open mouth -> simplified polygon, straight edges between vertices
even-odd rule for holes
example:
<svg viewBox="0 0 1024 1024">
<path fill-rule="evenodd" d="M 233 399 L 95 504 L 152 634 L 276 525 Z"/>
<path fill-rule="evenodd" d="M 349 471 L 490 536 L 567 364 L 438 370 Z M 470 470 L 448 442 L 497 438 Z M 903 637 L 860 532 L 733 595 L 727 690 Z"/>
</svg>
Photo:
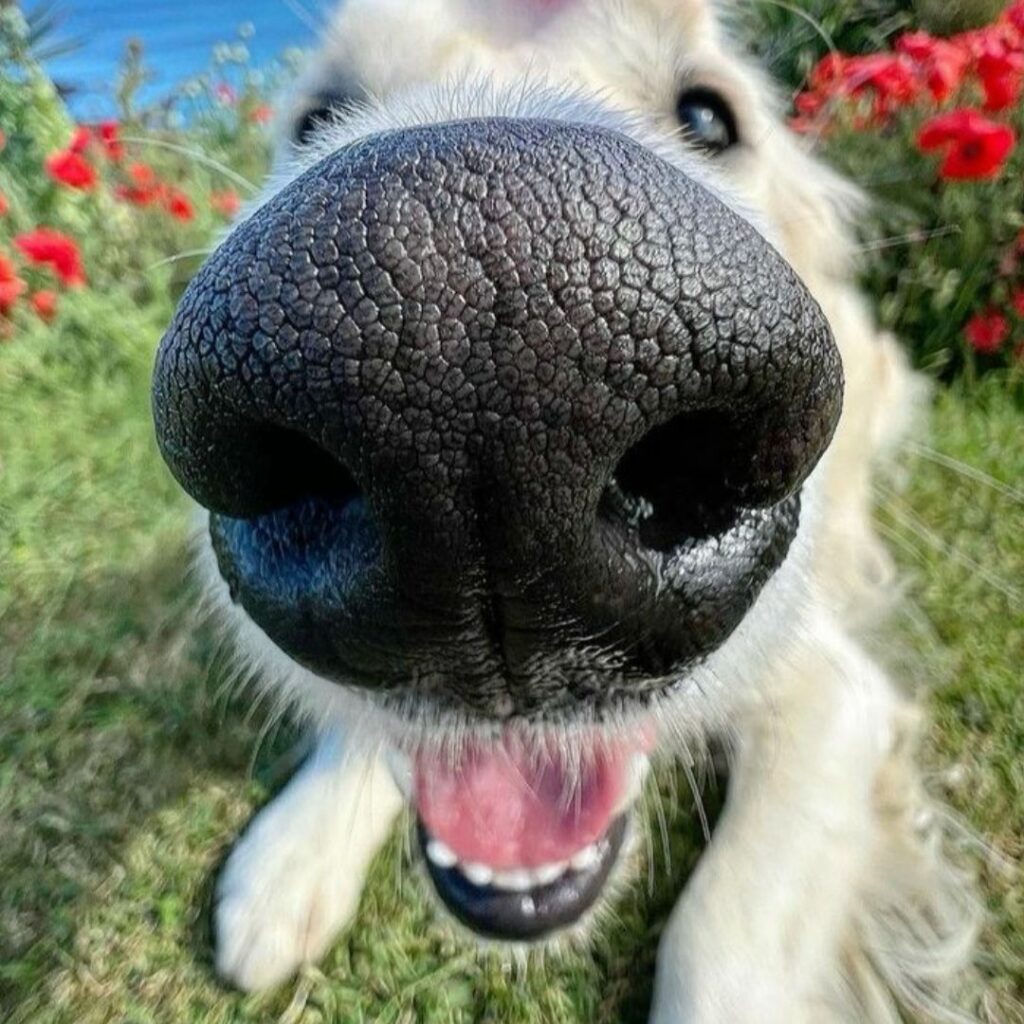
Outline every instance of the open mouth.
<svg viewBox="0 0 1024 1024">
<path fill-rule="evenodd" d="M 552 745 L 535 745 L 510 734 L 493 743 L 470 742 L 455 757 L 420 753 L 413 763 L 413 791 L 417 815 L 417 834 L 427 871 L 438 897 L 456 919 L 482 937 L 506 941 L 537 941 L 573 926 L 597 903 L 625 845 L 629 830 L 629 811 L 639 794 L 648 763 L 649 739 L 640 736 L 633 742 L 597 742 L 570 757 Z"/>
</svg>

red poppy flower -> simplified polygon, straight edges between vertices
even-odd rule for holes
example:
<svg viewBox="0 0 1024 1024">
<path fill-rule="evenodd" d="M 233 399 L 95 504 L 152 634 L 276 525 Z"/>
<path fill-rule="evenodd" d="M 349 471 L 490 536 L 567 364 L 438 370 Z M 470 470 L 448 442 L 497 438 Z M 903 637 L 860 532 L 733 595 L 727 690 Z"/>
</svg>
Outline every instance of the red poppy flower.
<svg viewBox="0 0 1024 1024">
<path fill-rule="evenodd" d="M 95 184 L 97 179 L 95 171 L 80 153 L 69 149 L 51 154 L 45 161 L 46 170 L 55 181 L 70 188 L 81 190 L 91 189 Z"/>
<path fill-rule="evenodd" d="M 176 189 L 171 189 L 168 193 L 165 202 L 166 208 L 170 215 L 179 221 L 186 222 L 192 220 L 194 216 L 194 209 L 188 196 Z"/>
<path fill-rule="evenodd" d="M 12 310 L 16 301 L 22 293 L 26 290 L 26 283 L 18 278 L 11 281 L 0 281 L 0 315 L 4 316 L 8 316 Z"/>
<path fill-rule="evenodd" d="M 49 265 L 62 283 L 69 287 L 77 287 L 86 283 L 79 248 L 73 239 L 51 228 L 41 227 L 28 233 L 17 236 L 14 241 L 16 246 L 30 262 L 41 265 Z"/>
<path fill-rule="evenodd" d="M 230 189 L 215 192 L 210 193 L 210 205 L 218 213 L 227 218 L 232 218 L 239 212 L 241 201 L 237 193 Z"/>
<path fill-rule="evenodd" d="M 874 92 L 876 100 L 876 115 L 883 116 L 896 108 L 913 102 L 920 93 L 920 85 L 912 62 L 901 54 L 879 53 L 848 59 L 844 73 L 845 87 L 856 96 L 870 89 Z"/>
<path fill-rule="evenodd" d="M 1011 51 L 1001 42 L 990 38 L 985 44 L 977 61 L 977 72 L 985 93 L 985 110 L 995 112 L 1015 107 L 1019 100 L 1024 86 L 1024 54 Z"/>
<path fill-rule="evenodd" d="M 8 315 L 17 299 L 27 288 L 26 284 L 17 275 L 13 262 L 6 256 L 0 253 L 0 315 Z"/>
<path fill-rule="evenodd" d="M 96 126 L 95 135 L 99 141 L 108 159 L 114 162 L 120 162 L 124 156 L 124 145 L 120 140 L 119 133 L 120 127 L 116 121 L 105 121 Z"/>
<path fill-rule="evenodd" d="M 1011 304 L 1016 313 L 1020 316 L 1024 318 L 1024 288 L 1018 288 L 1011 296 Z"/>
<path fill-rule="evenodd" d="M 932 58 L 938 44 L 943 41 L 925 31 L 905 32 L 895 40 L 894 48 L 897 52 L 905 54 L 918 62 L 923 64 Z"/>
<path fill-rule="evenodd" d="M 164 198 L 166 191 L 166 186 L 159 182 L 153 169 L 147 164 L 137 162 L 129 165 L 127 171 L 133 184 L 127 185 L 118 185 L 115 189 L 115 195 L 124 201 L 140 206 L 149 206 Z"/>
<path fill-rule="evenodd" d="M 920 93 L 922 86 L 914 61 L 904 53 L 879 53 L 860 56 L 848 56 L 835 53 L 828 55 L 819 62 L 809 77 L 810 92 L 828 98 L 847 96 L 859 97 L 871 93 L 874 98 L 874 117 L 879 120 L 887 118 L 898 108 L 912 103 Z"/>
<path fill-rule="evenodd" d="M 138 187 L 151 187 L 157 183 L 156 173 L 151 166 L 140 162 L 134 162 L 128 168 L 128 173 Z"/>
<path fill-rule="evenodd" d="M 1020 0 L 1010 5 L 1002 14 L 1001 21 L 1011 26 L 1017 31 L 1024 34 L 1024 0 Z"/>
<path fill-rule="evenodd" d="M 845 55 L 835 52 L 831 52 L 820 60 L 811 72 L 808 79 L 809 91 L 825 94 L 834 93 L 844 83 L 847 60 Z"/>
<path fill-rule="evenodd" d="M 0 191 L 0 217 L 5 216 L 9 211 L 9 203 L 5 195 Z"/>
<path fill-rule="evenodd" d="M 797 95 L 794 101 L 795 116 L 789 120 L 790 129 L 799 134 L 819 133 L 824 134 L 828 127 L 828 107 L 830 101 L 828 97 L 820 93 L 809 91 L 804 91 Z"/>
<path fill-rule="evenodd" d="M 1003 314 L 995 310 L 989 310 L 983 313 L 975 314 L 964 328 L 964 334 L 967 341 L 976 352 L 987 355 L 995 354 L 1000 350 L 1010 333 L 1010 323 Z"/>
<path fill-rule="evenodd" d="M 80 155 L 84 154 L 89 147 L 92 141 L 92 134 L 89 128 L 82 126 L 77 126 L 66 151 Z"/>
<path fill-rule="evenodd" d="M 897 51 L 906 55 L 916 62 L 920 73 L 929 91 L 937 102 L 945 102 L 960 88 L 971 62 L 971 54 L 964 48 L 944 39 L 937 38 L 924 31 L 905 33 L 896 42 L 895 47 Z"/>
<path fill-rule="evenodd" d="M 990 120 L 976 110 L 962 109 L 934 117 L 923 126 L 918 136 L 918 146 L 924 153 L 946 150 L 946 157 L 939 171 L 940 177 L 952 180 L 971 180 L 992 178 L 998 174 L 1016 145 L 1016 134 L 1010 127 Z"/>
<path fill-rule="evenodd" d="M 30 298 L 30 304 L 37 315 L 44 321 L 48 323 L 52 321 L 56 314 L 58 301 L 56 293 L 50 290 L 41 290 L 32 294 Z"/>
<path fill-rule="evenodd" d="M 795 109 L 799 115 L 812 117 L 821 113 L 824 109 L 827 103 L 827 98 L 819 93 L 806 91 L 800 93 L 796 98 L 794 102 Z"/>
<path fill-rule="evenodd" d="M 272 120 L 273 114 L 272 108 L 266 104 L 260 104 L 253 108 L 248 115 L 248 120 L 253 123 L 258 124 L 267 124 Z"/>
</svg>

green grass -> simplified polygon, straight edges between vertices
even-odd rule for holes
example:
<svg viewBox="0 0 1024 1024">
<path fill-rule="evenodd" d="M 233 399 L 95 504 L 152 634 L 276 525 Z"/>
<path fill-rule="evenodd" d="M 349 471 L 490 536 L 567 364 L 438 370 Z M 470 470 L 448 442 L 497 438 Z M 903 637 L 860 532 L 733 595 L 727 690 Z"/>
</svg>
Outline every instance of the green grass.
<svg viewBox="0 0 1024 1024">
<path fill-rule="evenodd" d="M 193 621 L 194 593 L 185 579 L 187 507 L 157 458 L 148 417 L 148 377 L 154 346 L 170 309 L 164 300 L 139 310 L 110 308 L 99 294 L 70 295 L 61 331 L 36 328 L 0 350 L 0 962 L 0 1020 L 23 1024 L 118 1022 L 375 1021 L 409 1024 L 643 1021 L 658 932 L 701 844 L 686 801 L 670 814 L 671 870 L 656 843 L 656 889 L 635 885 L 592 950 L 511 975 L 493 960 L 480 960 L 435 924 L 395 841 L 379 862 L 356 925 L 317 969 L 267 997 L 245 998 L 221 988 L 212 975 L 208 912 L 213 874 L 235 834 L 290 770 L 288 731 L 262 738 L 263 711 L 225 693 L 228 659 L 209 630 Z M 1024 575 L 1024 505 L 1015 497 L 920 456 L 908 459 L 909 485 L 882 516 L 904 565 L 917 612 L 901 612 L 885 652 L 932 686 L 933 721 L 926 754 L 939 789 L 1007 862 L 1024 853 L 1024 615 L 1000 581 L 1019 589 Z M 968 392 L 939 394 L 932 441 L 938 450 L 1010 485 L 1024 481 L 1023 417 L 999 380 L 992 378 Z M 982 966 L 1006 1021 L 1024 992 L 1024 885 L 992 855 L 978 860 L 991 913 Z M 906 528 L 912 515 L 928 528 L 927 538 Z"/>
</svg>

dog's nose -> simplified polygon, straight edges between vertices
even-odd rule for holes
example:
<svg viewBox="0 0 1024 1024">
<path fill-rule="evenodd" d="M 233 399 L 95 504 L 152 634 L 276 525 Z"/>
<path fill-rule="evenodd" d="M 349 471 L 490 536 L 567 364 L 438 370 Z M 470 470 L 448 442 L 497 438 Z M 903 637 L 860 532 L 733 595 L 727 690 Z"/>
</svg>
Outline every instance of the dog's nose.
<svg viewBox="0 0 1024 1024">
<path fill-rule="evenodd" d="M 213 515 L 213 538 L 222 573 L 249 614 L 294 657 L 333 678 L 452 690 L 452 678 L 475 679 L 464 691 L 493 698 L 505 679 L 554 665 L 564 651 L 618 651 L 619 664 L 664 670 L 713 649 L 735 627 L 787 549 L 798 516 L 795 495 L 832 436 L 842 399 L 840 362 L 822 313 L 792 270 L 748 222 L 694 179 L 630 139 L 606 130 L 551 122 L 483 119 L 399 131 L 363 140 L 328 157 L 289 185 L 232 233 L 192 282 L 160 349 L 153 389 L 159 445 L 176 478 Z"/>
</svg>

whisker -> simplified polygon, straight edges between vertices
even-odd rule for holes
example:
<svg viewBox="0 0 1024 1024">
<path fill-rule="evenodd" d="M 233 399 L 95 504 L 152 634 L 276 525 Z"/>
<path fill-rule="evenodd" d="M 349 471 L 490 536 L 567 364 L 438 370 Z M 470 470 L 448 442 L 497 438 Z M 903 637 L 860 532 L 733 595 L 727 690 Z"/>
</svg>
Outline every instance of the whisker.
<svg viewBox="0 0 1024 1024">
<path fill-rule="evenodd" d="M 948 236 L 962 234 L 959 225 L 948 225 L 928 231 L 919 231 L 909 232 L 903 235 L 887 237 L 864 243 L 855 246 L 855 251 L 863 253 L 876 252 Z"/>
<path fill-rule="evenodd" d="M 258 735 L 252 750 L 245 777 L 253 780 L 256 776 L 256 766 L 260 756 L 264 749 L 277 738 L 285 716 L 283 707 L 279 706 L 272 709 L 267 715 Z"/>
<path fill-rule="evenodd" d="M 887 540 L 895 545 L 922 567 L 927 567 L 927 558 L 924 552 L 909 541 L 905 535 L 884 523 L 880 522 L 876 524 L 878 530 Z"/>
<path fill-rule="evenodd" d="M 660 785 L 656 785 L 654 789 L 655 807 L 664 860 L 664 872 L 666 877 L 671 877 L 671 865 L 672 859 L 669 832 Z"/>
<path fill-rule="evenodd" d="M 898 523 L 915 535 L 929 546 L 969 569 L 996 589 L 1015 605 L 1022 604 L 1022 593 L 1009 582 L 987 568 L 978 561 L 947 542 L 935 533 L 897 497 L 896 492 L 879 484 L 880 491 L 887 499 L 885 509 Z"/>
<path fill-rule="evenodd" d="M 144 269 L 144 273 L 148 273 L 167 265 L 199 256 L 209 256 L 214 250 L 211 248 L 198 249 L 188 250 L 167 256 L 151 264 Z"/>
<path fill-rule="evenodd" d="M 921 457 L 953 471 L 968 479 L 980 484 L 1017 503 L 1024 504 L 1024 491 L 1005 483 L 977 468 L 919 442 L 911 441 L 907 445 L 910 450 Z"/>
<path fill-rule="evenodd" d="M 702 796 L 693 769 L 693 760 L 688 754 L 683 763 L 683 771 L 692 795 L 705 842 L 710 844 L 711 838 L 711 832 L 708 818 Z"/>
<path fill-rule="evenodd" d="M 410 876 L 414 870 L 413 853 L 413 842 L 412 838 L 413 826 L 411 822 L 403 821 L 399 827 L 399 848 L 395 856 L 394 873 L 394 883 L 397 892 L 402 892 L 405 878 L 403 873 L 406 865 L 408 863 Z"/>
<path fill-rule="evenodd" d="M 144 146 L 149 146 L 170 151 L 193 159 L 201 164 L 217 171 L 236 184 L 254 194 L 259 191 L 259 187 L 218 160 L 199 150 L 160 139 L 141 136 L 127 136 L 122 138 L 122 143 Z"/>
<path fill-rule="evenodd" d="M 653 795 L 648 795 L 645 804 L 645 820 L 643 830 L 644 845 L 647 862 L 647 881 L 648 895 L 653 896 L 656 886 L 656 868 L 654 850 L 653 825 L 650 814 L 650 804 L 653 799 Z"/>
</svg>

